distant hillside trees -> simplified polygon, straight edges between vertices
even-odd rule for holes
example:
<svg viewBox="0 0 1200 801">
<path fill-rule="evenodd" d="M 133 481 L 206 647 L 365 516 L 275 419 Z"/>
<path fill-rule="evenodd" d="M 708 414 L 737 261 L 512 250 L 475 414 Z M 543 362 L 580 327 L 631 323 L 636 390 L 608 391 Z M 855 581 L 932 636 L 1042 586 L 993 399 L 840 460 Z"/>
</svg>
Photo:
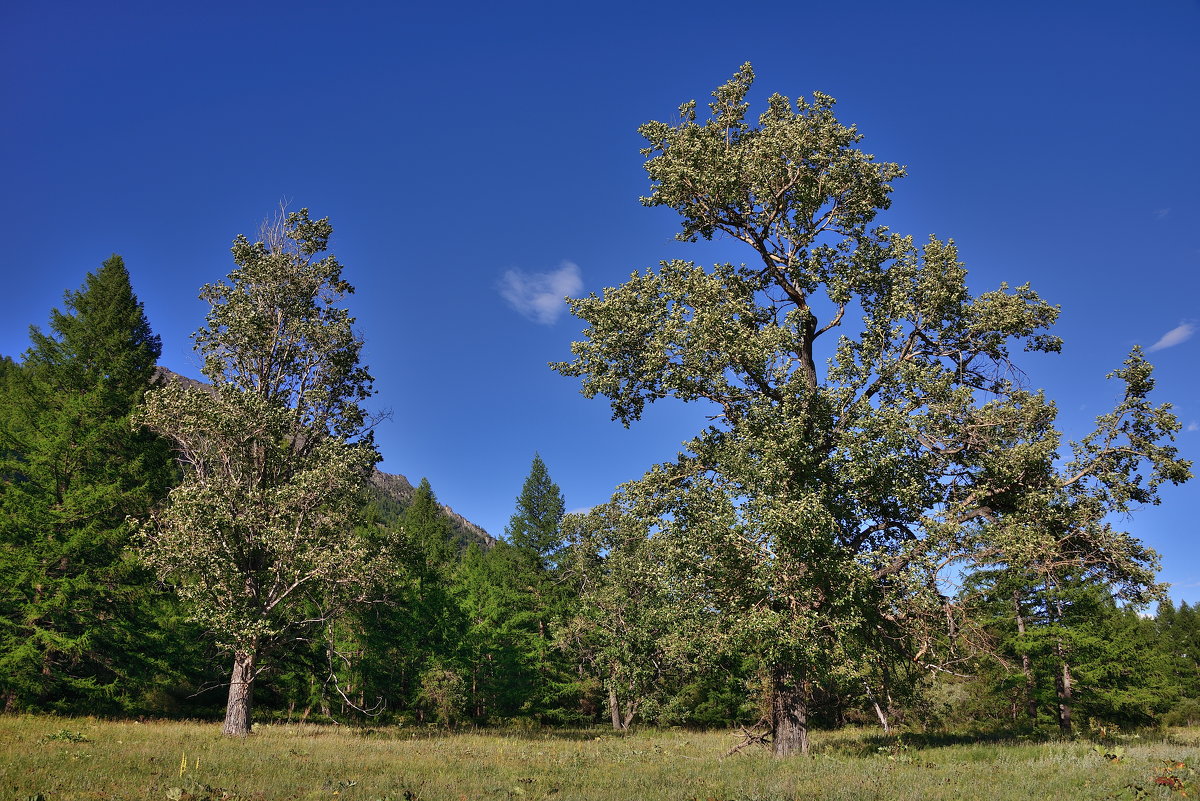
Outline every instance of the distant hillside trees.
<svg viewBox="0 0 1200 801">
<path fill-rule="evenodd" d="M 152 686 L 170 676 L 183 653 L 170 651 L 169 634 L 161 618 L 163 600 L 152 577 L 128 550 L 132 532 L 128 516 L 142 516 L 163 497 L 178 475 L 165 442 L 147 431 L 134 429 L 129 418 L 153 383 L 161 342 L 152 332 L 121 257 L 114 255 L 87 276 L 82 288 L 65 294 L 64 310 L 52 310 L 48 332 L 32 327 L 30 347 L 19 364 L 6 358 L 0 368 L 0 692 L 5 710 L 49 709 L 98 712 L 134 711 Z"/>
<path fill-rule="evenodd" d="M 205 325 L 193 335 L 212 391 L 195 391 L 175 382 L 149 392 L 139 422 L 171 441 L 184 470 L 183 480 L 145 527 L 144 559 L 178 592 L 195 617 L 233 657 L 223 732 L 240 736 L 250 732 L 253 686 L 273 646 L 311 635 L 313 626 L 336 615 L 378 583 L 369 551 L 354 527 L 368 474 L 378 459 L 362 402 L 371 395 L 372 378 L 359 363 L 361 344 L 349 315 L 338 303 L 354 289 L 342 277 L 342 267 L 333 256 L 318 257 L 326 250 L 332 228 L 327 219 L 313 220 L 303 208 L 266 225 L 256 243 L 239 235 L 232 248 L 235 268 L 224 281 L 204 286 L 200 297 L 212 304 Z"/>
</svg>

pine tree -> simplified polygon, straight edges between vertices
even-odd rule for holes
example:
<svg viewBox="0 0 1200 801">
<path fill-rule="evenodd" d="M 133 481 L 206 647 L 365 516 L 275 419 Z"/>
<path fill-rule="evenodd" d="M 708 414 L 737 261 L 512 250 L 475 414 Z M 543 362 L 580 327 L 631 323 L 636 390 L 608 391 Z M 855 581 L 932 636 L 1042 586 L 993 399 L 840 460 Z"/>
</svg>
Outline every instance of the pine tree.
<svg viewBox="0 0 1200 801">
<path fill-rule="evenodd" d="M 565 505 L 560 488 L 553 482 L 541 457 L 536 453 L 505 533 L 510 541 L 479 555 L 480 569 L 473 574 L 475 584 L 467 596 L 472 605 L 466 612 L 473 623 L 472 634 L 477 656 L 483 654 L 488 663 L 483 671 L 502 677 L 492 681 L 494 698 L 491 707 L 503 706 L 540 718 L 562 720 L 574 715 L 576 680 L 566 655 L 554 646 L 555 632 L 569 615 L 571 602 L 559 577 L 558 560 L 562 547 L 561 523 Z M 503 657 L 508 667 L 499 672 L 492 663 Z"/>
<path fill-rule="evenodd" d="M 424 478 L 415 490 L 408 506 L 400 509 L 374 503 L 368 506 L 363 534 L 386 567 L 380 600 L 356 610 L 349 638 L 355 640 L 358 657 L 346 672 L 359 688 L 362 702 L 393 714 L 415 709 L 420 702 L 427 671 L 441 670 L 440 680 L 446 680 L 445 671 L 456 671 L 466 622 L 455 595 L 453 580 L 460 558 L 452 527 L 428 480 Z"/>
<path fill-rule="evenodd" d="M 412 556 L 416 561 L 413 566 L 417 574 L 428 574 L 429 579 L 438 574 L 446 575 L 457 561 L 458 553 L 453 541 L 450 523 L 439 503 L 427 478 L 423 478 L 414 493 L 411 503 L 404 513 L 402 525 Z"/>
<path fill-rule="evenodd" d="M 1000 570 L 973 575 L 967 582 L 974 618 L 984 625 L 995 646 L 996 660 L 987 660 L 974 673 L 985 682 L 984 693 L 1002 703 L 1003 709 L 993 709 L 993 715 L 1036 725 L 1040 714 L 1048 713 L 1066 734 L 1082 720 L 1097 724 L 1147 725 L 1168 709 L 1177 692 L 1168 657 L 1157 645 L 1154 622 L 1140 618 L 1134 608 L 1118 606 L 1110 587 L 1095 577 L 1061 570 L 1042 574 Z"/>
<path fill-rule="evenodd" d="M 513 545 L 534 552 L 542 567 L 547 567 L 561 546 L 559 529 L 565 506 L 560 488 L 553 482 L 541 457 L 535 453 L 528 476 L 516 501 L 516 509 L 506 529 L 506 534 Z"/>
<path fill-rule="evenodd" d="M 1165 718 L 1167 722 L 1178 725 L 1195 725 L 1200 719 L 1200 625 L 1195 609 L 1183 601 L 1177 609 L 1169 599 L 1159 605 L 1155 622 L 1157 652 L 1163 656 L 1172 685 L 1176 691 L 1175 703 Z"/>
<path fill-rule="evenodd" d="M 167 490 L 177 474 L 165 443 L 146 431 L 134 431 L 129 416 L 153 383 L 160 346 L 131 287 L 122 258 L 114 255 L 77 290 L 65 294 L 65 311 L 52 310 L 49 334 L 31 327 L 31 346 L 20 365 L 5 359 L 2 381 L 0 468 L 0 683 L 6 708 L 115 710 L 132 706 L 154 678 L 168 672 L 162 658 L 164 633 L 153 617 L 157 603 L 152 576 L 131 558 L 129 515 L 143 515 Z"/>
<path fill-rule="evenodd" d="M 532 598 L 523 579 L 530 565 L 526 553 L 504 542 L 500 542 L 487 551 L 473 543 L 465 552 L 455 578 L 455 593 L 466 623 L 462 641 L 462 654 L 468 681 L 471 716 L 480 721 L 529 714 L 536 676 L 524 647 L 536 627 L 530 607 Z"/>
</svg>

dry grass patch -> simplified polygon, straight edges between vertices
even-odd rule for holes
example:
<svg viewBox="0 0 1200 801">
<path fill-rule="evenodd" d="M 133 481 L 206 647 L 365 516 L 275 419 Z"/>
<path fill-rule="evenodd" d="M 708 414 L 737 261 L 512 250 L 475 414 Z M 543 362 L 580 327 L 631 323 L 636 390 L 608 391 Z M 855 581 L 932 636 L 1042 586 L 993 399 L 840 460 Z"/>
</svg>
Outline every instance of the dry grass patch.
<svg viewBox="0 0 1200 801">
<path fill-rule="evenodd" d="M 721 758 L 734 741 L 727 732 L 640 731 L 623 737 L 603 730 L 469 731 L 450 733 L 408 728 L 363 728 L 293 725 L 263 726 L 243 741 L 222 738 L 217 725 L 180 722 L 137 723 L 39 717 L 0 717 L 0 797 L 52 801 L 107 799 L 155 799 L 165 801 L 324 799 L 343 801 L 452 801 L 486 799 L 631 801 L 635 799 L 670 799 L 674 801 L 790 801 L 794 799 L 1075 799 L 1196 798 L 1199 787 L 1191 768 L 1200 766 L 1200 729 L 1181 729 L 1101 747 L 1087 741 L 1037 742 L 1019 741 L 981 742 L 949 735 L 884 738 L 869 730 L 824 733 L 816 738 L 813 756 L 777 762 L 761 751 Z"/>
</svg>

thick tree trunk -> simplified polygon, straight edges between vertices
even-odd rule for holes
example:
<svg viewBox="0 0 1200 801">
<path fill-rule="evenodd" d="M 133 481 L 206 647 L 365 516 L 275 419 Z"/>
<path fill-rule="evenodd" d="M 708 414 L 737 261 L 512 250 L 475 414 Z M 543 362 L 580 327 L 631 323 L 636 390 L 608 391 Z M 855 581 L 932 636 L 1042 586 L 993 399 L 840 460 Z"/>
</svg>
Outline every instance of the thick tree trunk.
<svg viewBox="0 0 1200 801">
<path fill-rule="evenodd" d="M 253 688 L 255 674 L 256 652 L 252 650 L 247 652 L 239 651 L 235 653 L 228 696 L 226 713 L 222 733 L 229 736 L 247 736 L 251 731 L 251 719 Z"/>
<path fill-rule="evenodd" d="M 797 753 L 807 755 L 809 751 L 809 735 L 807 722 L 808 702 L 808 688 L 806 682 L 798 682 L 788 673 L 776 674 L 773 684 L 771 699 L 771 728 L 773 757 L 780 758 L 791 756 Z"/>
</svg>

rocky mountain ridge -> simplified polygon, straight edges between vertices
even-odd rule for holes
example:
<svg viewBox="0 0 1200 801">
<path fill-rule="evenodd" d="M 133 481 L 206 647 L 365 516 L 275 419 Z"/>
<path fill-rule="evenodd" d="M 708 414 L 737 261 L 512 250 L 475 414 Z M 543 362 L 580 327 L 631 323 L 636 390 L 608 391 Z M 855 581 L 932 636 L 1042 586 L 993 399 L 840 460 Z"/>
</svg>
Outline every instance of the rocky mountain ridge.
<svg viewBox="0 0 1200 801">
<path fill-rule="evenodd" d="M 370 484 L 378 493 L 404 507 L 410 505 L 415 489 L 404 475 L 386 473 L 375 469 L 370 479 Z M 449 520 L 457 540 L 465 544 L 474 541 L 479 542 L 482 546 L 490 548 L 496 544 L 497 540 L 480 526 L 470 521 L 455 511 L 450 506 L 439 503 L 440 507 Z"/>
</svg>

